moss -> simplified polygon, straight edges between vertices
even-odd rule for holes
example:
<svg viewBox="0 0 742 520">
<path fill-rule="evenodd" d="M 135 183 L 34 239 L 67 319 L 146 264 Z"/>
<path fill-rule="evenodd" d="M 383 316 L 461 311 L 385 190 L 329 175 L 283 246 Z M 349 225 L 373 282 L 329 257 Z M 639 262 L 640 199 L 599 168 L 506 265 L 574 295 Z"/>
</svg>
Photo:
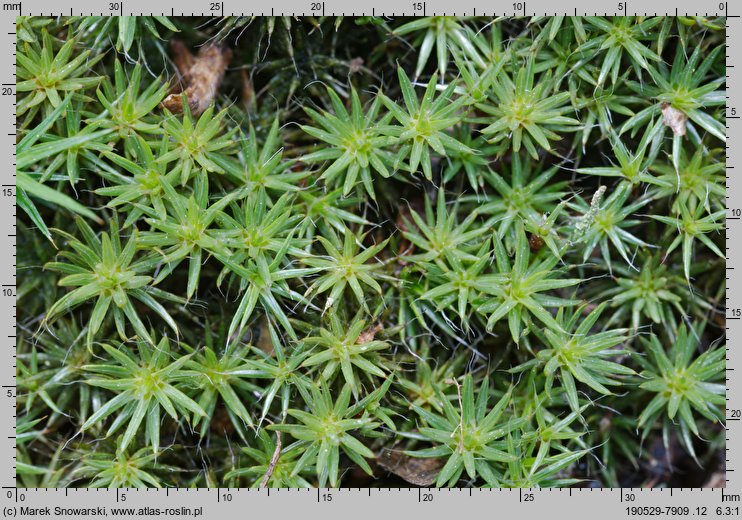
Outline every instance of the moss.
<svg viewBox="0 0 742 520">
<path fill-rule="evenodd" d="M 376 486 L 402 482 L 457 486 L 699 486 L 719 465 L 724 446 L 724 316 L 716 307 L 724 290 L 724 21 L 662 17 L 450 18 L 78 18 L 20 19 L 18 34 L 18 281 L 18 480 L 22 486 Z"/>
</svg>

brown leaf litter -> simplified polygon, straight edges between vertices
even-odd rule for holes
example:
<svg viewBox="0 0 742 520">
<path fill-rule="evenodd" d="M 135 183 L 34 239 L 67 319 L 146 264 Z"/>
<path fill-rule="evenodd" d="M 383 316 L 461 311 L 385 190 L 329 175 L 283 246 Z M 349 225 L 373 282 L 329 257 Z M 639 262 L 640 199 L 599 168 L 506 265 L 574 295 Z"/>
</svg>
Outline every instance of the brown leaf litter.
<svg viewBox="0 0 742 520">
<path fill-rule="evenodd" d="M 423 487 L 430 487 L 435 481 L 445 461 L 444 459 L 430 458 L 416 458 L 405 455 L 402 451 L 390 449 L 384 449 L 377 455 L 376 462 L 380 467 L 412 484 Z"/>
<path fill-rule="evenodd" d="M 378 322 L 378 324 L 368 328 L 361 333 L 358 338 L 357 343 L 362 344 L 368 343 L 374 340 L 377 333 L 381 332 L 384 328 L 382 324 Z"/>
<path fill-rule="evenodd" d="M 162 103 L 163 107 L 174 113 L 179 114 L 183 112 L 182 99 L 182 92 L 186 95 L 189 107 L 194 116 L 198 116 L 206 110 L 216 95 L 226 70 L 232 58 L 232 50 L 219 45 L 212 44 L 201 47 L 195 57 L 181 40 L 173 40 L 171 44 L 174 62 L 178 70 L 180 77 L 181 90 L 170 94 Z"/>
</svg>

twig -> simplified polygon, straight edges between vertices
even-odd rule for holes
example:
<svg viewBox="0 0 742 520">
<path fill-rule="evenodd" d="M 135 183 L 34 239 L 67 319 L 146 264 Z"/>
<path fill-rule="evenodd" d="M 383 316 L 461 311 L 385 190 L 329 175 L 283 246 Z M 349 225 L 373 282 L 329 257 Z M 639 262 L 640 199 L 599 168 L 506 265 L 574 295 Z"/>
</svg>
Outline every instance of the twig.
<svg viewBox="0 0 742 520">
<path fill-rule="evenodd" d="M 279 458 L 282 446 L 281 439 L 281 432 L 276 432 L 276 446 L 265 474 L 262 479 L 259 485 L 259 488 L 264 488 L 267 484 L 274 471 Z"/>
</svg>

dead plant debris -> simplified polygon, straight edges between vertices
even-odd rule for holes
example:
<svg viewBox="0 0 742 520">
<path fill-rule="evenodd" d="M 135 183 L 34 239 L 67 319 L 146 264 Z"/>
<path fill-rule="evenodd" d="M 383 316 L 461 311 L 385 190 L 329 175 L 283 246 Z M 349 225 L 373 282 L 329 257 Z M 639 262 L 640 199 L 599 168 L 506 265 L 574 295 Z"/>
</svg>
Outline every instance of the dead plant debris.
<svg viewBox="0 0 742 520">
<path fill-rule="evenodd" d="M 202 114 L 212 102 L 217 93 L 225 72 L 232 58 L 232 50 L 220 45 L 212 44 L 201 47 L 195 57 L 184 43 L 178 40 L 173 40 L 171 47 L 173 55 L 173 60 L 179 72 L 182 91 L 172 93 L 162 102 L 162 106 L 172 112 L 178 114 L 183 113 L 182 94 L 185 94 L 191 111 L 196 116 Z"/>
</svg>

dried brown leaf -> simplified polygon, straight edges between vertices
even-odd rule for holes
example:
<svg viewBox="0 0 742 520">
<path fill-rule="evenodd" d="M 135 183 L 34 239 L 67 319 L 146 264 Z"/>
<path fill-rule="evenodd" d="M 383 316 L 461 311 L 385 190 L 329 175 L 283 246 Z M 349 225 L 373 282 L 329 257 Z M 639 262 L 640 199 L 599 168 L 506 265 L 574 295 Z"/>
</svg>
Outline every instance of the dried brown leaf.
<svg viewBox="0 0 742 520">
<path fill-rule="evenodd" d="M 171 48 L 174 62 L 178 71 L 180 83 L 182 86 L 186 86 L 190 81 L 189 76 L 189 72 L 194 63 L 194 57 L 187 47 L 182 41 L 176 39 L 171 41 Z"/>
<path fill-rule="evenodd" d="M 434 483 L 445 461 L 444 459 L 430 458 L 421 458 L 409 457 L 400 451 L 389 449 L 384 449 L 377 455 L 376 462 L 382 468 L 412 484 L 423 487 L 429 487 Z"/>
<path fill-rule="evenodd" d="M 368 343 L 374 340 L 377 333 L 383 330 L 383 326 L 380 322 L 378 324 L 363 331 L 359 336 L 357 342 L 359 344 L 363 344 Z"/>
<path fill-rule="evenodd" d="M 191 112 L 196 116 L 202 114 L 212 102 L 217 92 L 232 56 L 231 50 L 219 45 L 213 44 L 202 47 L 195 57 L 183 43 L 176 40 L 171 45 L 173 53 L 173 59 L 180 74 L 182 84 L 185 88 L 182 92 L 172 93 L 161 103 L 163 107 L 174 113 L 182 113 L 182 93 L 186 95 Z"/>
</svg>

